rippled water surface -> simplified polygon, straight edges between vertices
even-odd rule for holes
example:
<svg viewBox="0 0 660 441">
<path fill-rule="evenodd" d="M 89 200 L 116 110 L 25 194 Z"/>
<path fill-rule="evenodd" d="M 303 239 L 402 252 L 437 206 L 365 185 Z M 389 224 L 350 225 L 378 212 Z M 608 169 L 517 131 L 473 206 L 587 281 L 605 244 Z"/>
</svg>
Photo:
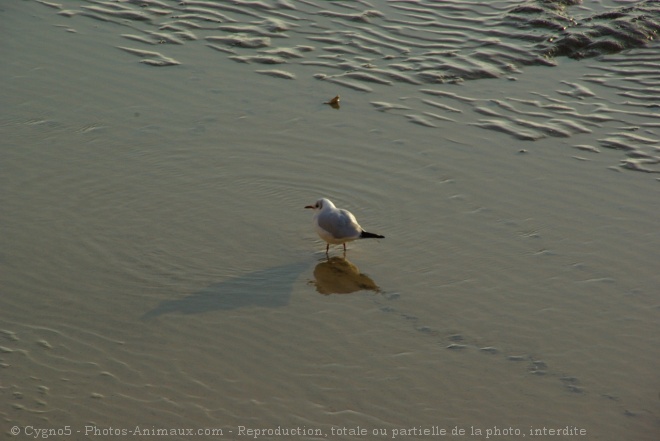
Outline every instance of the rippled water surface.
<svg viewBox="0 0 660 441">
<path fill-rule="evenodd" d="M 0 432 L 17 439 L 38 436 L 37 429 L 62 430 L 54 439 L 95 439 L 138 438 L 136 430 L 179 429 L 166 439 L 191 439 L 184 429 L 217 429 L 208 439 L 254 439 L 247 429 L 290 429 L 290 433 L 262 433 L 257 439 L 439 439 L 441 430 L 466 430 L 463 439 L 518 438 L 558 439 L 545 429 L 566 429 L 561 439 L 656 440 L 660 431 L 659 337 L 660 163 L 660 5 L 652 1 L 486 1 L 68 1 L 8 1 L 0 11 L 2 63 L 0 237 Z M 349 243 L 345 257 L 338 245 L 326 256 L 304 207 L 323 196 L 354 212 L 364 227 L 387 238 Z"/>
</svg>

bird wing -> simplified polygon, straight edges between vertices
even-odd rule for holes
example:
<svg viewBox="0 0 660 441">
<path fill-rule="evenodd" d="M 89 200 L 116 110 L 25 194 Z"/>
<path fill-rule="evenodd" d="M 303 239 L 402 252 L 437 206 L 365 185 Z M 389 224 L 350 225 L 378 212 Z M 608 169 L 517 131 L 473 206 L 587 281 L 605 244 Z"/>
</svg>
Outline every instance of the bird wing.
<svg viewBox="0 0 660 441">
<path fill-rule="evenodd" d="M 318 225 L 330 234 L 337 239 L 347 238 L 359 236 L 361 228 L 357 223 L 355 217 L 348 211 L 341 209 L 321 213 L 318 218 Z"/>
</svg>

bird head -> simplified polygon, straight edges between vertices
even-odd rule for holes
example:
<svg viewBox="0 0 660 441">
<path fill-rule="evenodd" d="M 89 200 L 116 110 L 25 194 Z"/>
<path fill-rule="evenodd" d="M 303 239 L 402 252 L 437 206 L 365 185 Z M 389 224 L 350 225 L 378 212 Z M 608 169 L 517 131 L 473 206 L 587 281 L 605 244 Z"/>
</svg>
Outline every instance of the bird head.
<svg viewBox="0 0 660 441">
<path fill-rule="evenodd" d="M 317 210 L 322 210 L 327 207 L 334 207 L 334 204 L 329 200 L 325 198 L 324 198 L 317 200 L 315 204 L 313 205 L 308 205 L 303 208 Z"/>
</svg>

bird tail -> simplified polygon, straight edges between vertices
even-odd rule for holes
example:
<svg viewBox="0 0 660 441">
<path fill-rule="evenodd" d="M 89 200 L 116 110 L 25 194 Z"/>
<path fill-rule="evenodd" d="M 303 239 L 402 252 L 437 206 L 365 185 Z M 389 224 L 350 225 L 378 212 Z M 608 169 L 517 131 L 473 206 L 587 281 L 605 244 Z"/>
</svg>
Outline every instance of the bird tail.
<svg viewBox="0 0 660 441">
<path fill-rule="evenodd" d="M 384 238 L 384 236 L 377 234 L 371 233 L 364 231 L 363 230 L 359 238 Z"/>
</svg>

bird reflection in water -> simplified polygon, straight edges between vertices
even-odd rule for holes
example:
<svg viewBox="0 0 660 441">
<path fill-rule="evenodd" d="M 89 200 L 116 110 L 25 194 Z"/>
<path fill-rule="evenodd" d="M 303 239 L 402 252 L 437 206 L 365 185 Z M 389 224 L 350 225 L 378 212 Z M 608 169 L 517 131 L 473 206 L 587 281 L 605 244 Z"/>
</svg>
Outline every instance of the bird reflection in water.
<svg viewBox="0 0 660 441">
<path fill-rule="evenodd" d="M 177 313 L 182 314 L 197 314 L 220 310 L 232 310 L 248 307 L 256 307 L 277 308 L 289 305 L 295 282 L 305 270 L 310 267 L 308 263 L 295 263 L 255 271 L 244 275 L 213 284 L 190 295 L 177 299 L 165 300 L 142 316 L 142 319 L 152 319 L 167 314 Z M 380 289 L 371 278 L 359 272 L 357 267 L 344 258 L 332 257 L 321 262 L 315 267 L 313 284 L 318 292 L 324 294 L 346 294 L 358 291 L 372 291 L 380 293 Z"/>
<path fill-rule="evenodd" d="M 370 277 L 360 272 L 358 268 L 344 257 L 337 257 L 335 256 L 323 261 L 316 265 L 314 272 L 314 276 L 315 280 L 311 282 L 319 293 L 327 295 L 332 294 L 348 294 L 359 291 L 373 291 L 380 294 L 380 289 Z"/>
</svg>

